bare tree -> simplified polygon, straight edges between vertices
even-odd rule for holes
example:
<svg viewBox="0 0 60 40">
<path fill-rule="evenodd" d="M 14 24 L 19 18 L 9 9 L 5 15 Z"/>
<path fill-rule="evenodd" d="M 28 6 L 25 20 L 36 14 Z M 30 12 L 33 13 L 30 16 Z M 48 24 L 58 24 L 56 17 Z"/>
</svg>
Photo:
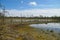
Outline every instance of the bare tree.
<svg viewBox="0 0 60 40">
<path fill-rule="evenodd" d="M 5 6 L 3 6 L 0 2 L 0 10 L 2 10 L 2 12 L 0 12 L 0 18 L 2 18 L 2 24 L 4 24 L 4 21 L 5 17 L 4 19 L 5 15 Z"/>
</svg>

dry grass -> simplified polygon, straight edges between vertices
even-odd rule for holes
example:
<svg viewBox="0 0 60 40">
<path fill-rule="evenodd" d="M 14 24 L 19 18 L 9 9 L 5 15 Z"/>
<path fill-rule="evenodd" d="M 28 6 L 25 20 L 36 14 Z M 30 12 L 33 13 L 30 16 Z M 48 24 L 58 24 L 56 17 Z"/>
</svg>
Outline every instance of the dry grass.
<svg viewBox="0 0 60 40">
<path fill-rule="evenodd" d="M 53 32 L 43 31 L 45 30 L 39 29 L 39 30 L 35 28 L 30 27 L 27 25 L 23 24 L 15 25 L 17 24 L 13 25 L 6 25 L 0 26 L 0 39 L 5 40 L 60 40 L 60 35 L 57 34 Z M 1 28 L 2 28 L 2 29 L 1 30 Z M 2 36 L 2 37 L 1 38 L 1 36 Z"/>
</svg>

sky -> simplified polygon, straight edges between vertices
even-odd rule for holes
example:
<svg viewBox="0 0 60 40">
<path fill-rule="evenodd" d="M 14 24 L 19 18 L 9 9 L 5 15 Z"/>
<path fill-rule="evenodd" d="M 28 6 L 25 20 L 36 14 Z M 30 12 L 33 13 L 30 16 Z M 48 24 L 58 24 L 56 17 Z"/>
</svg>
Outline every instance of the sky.
<svg viewBox="0 0 60 40">
<path fill-rule="evenodd" d="M 5 6 L 6 11 L 10 12 L 5 14 L 8 16 L 41 16 L 39 15 L 48 16 L 60 16 L 60 0 L 0 0 L 0 3 L 4 6 Z"/>
</svg>

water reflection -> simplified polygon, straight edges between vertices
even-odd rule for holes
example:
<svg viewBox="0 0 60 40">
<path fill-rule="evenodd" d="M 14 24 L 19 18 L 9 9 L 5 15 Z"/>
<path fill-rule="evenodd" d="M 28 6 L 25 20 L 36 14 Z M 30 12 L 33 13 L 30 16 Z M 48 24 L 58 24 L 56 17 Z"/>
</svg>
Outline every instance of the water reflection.
<svg viewBox="0 0 60 40">
<path fill-rule="evenodd" d="M 60 23 L 45 23 L 47 24 L 44 23 L 42 24 L 32 24 L 30 25 L 31 27 L 40 28 L 52 30 L 59 31 L 60 33 Z"/>
</svg>

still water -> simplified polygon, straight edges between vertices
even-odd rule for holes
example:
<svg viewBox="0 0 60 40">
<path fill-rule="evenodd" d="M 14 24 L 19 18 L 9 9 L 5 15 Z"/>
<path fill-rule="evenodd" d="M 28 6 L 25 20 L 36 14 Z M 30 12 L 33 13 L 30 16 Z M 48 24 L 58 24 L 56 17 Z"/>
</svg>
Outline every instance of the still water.
<svg viewBox="0 0 60 40">
<path fill-rule="evenodd" d="M 48 24 L 42 23 L 44 24 L 32 24 L 29 26 L 36 28 L 40 28 L 52 30 L 59 32 L 60 32 L 60 23 L 46 23 Z"/>
</svg>

